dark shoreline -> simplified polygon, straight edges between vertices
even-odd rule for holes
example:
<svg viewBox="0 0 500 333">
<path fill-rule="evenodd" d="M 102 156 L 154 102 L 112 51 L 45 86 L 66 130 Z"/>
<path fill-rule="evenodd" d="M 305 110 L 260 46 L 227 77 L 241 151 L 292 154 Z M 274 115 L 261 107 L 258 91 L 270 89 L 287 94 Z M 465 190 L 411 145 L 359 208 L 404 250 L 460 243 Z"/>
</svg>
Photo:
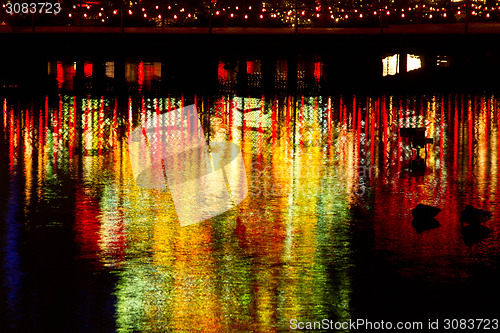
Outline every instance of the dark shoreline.
<svg viewBox="0 0 500 333">
<path fill-rule="evenodd" d="M 397 28 L 387 28 L 382 35 L 379 28 L 361 28 L 356 32 L 349 33 L 351 28 L 331 30 L 302 30 L 296 35 L 291 28 L 279 29 L 250 29 L 248 34 L 223 29 L 210 35 L 201 28 L 163 32 L 149 28 L 126 28 L 137 29 L 138 33 L 105 33 L 91 27 L 82 27 L 79 33 L 65 33 L 47 30 L 33 33 L 28 26 L 21 32 L 5 32 L 9 27 L 0 28 L 0 42 L 7 47 L 0 57 L 3 65 L 0 69 L 0 91 L 11 85 L 23 91 L 40 91 L 40 86 L 48 89 L 47 74 L 47 61 L 91 61 L 95 62 L 112 61 L 119 64 L 136 59 L 162 62 L 161 92 L 180 91 L 206 93 L 217 92 L 217 63 L 221 58 L 239 61 L 251 58 L 261 59 L 263 80 L 262 92 L 274 92 L 274 67 L 277 59 L 285 59 L 289 65 L 288 75 L 295 73 L 298 59 L 320 58 L 324 64 L 325 77 L 320 86 L 313 89 L 329 93 L 370 92 L 377 93 L 391 91 L 399 92 L 452 91 L 497 91 L 500 87 L 500 83 L 496 79 L 500 74 L 500 25 L 491 25 L 490 29 L 469 28 L 470 34 L 461 33 L 461 24 L 442 25 L 443 32 L 439 33 L 439 26 L 413 28 L 404 26 Z M 401 73 L 393 77 L 382 77 L 382 57 L 396 53 L 403 54 L 416 54 L 422 56 L 422 69 L 414 72 Z M 447 56 L 452 60 L 449 68 L 437 68 L 436 62 L 437 56 Z M 297 92 L 296 82 L 290 81 L 286 92 Z M 235 90 L 244 95 L 248 93 L 248 88 L 239 86 Z"/>
</svg>

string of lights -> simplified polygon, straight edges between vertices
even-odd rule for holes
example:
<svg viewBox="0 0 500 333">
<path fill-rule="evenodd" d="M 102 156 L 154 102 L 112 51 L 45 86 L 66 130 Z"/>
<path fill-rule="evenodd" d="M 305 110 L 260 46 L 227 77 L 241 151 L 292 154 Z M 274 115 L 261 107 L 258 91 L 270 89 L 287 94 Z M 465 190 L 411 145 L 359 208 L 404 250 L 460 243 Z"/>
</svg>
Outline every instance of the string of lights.
<svg viewBox="0 0 500 333">
<path fill-rule="evenodd" d="M 352 26 L 374 25 L 379 23 L 381 15 L 385 24 L 437 23 L 461 22 L 467 18 L 471 22 L 500 22 L 500 1 L 495 0 L 465 1 L 446 0 L 442 1 L 415 1 L 401 0 L 373 1 L 353 0 L 348 2 L 312 0 L 306 1 L 252 1 L 248 0 L 230 1 L 211 0 L 199 1 L 148 1 L 144 0 L 130 1 L 95 1 L 77 0 L 61 2 L 62 9 L 60 13 L 39 15 L 24 13 L 6 13 L 5 8 L 8 3 L 19 2 L 10 0 L 3 4 L 4 9 L 0 17 L 0 24 L 14 24 L 36 19 L 38 23 L 49 25 L 113 25 L 166 27 L 171 26 L 256 26 L 294 27 L 296 25 L 307 27 Z M 469 2 L 468 13 L 464 10 Z"/>
</svg>

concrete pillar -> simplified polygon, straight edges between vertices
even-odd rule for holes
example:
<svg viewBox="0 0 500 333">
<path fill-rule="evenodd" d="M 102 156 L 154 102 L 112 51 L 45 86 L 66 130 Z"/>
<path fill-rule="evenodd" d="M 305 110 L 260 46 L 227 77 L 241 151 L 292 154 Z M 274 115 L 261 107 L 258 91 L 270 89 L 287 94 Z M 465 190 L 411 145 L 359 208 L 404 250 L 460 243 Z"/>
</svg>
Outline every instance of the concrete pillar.
<svg viewBox="0 0 500 333">
<path fill-rule="evenodd" d="M 117 94 L 122 94 L 126 92 L 125 73 L 125 58 L 122 56 L 118 56 L 115 58 L 114 65 L 114 88 Z"/>
<path fill-rule="evenodd" d="M 428 54 L 424 54 L 421 61 L 422 61 L 422 69 L 427 75 L 431 75 L 434 74 L 437 66 L 437 55 L 433 53 L 426 53 Z"/>
<path fill-rule="evenodd" d="M 81 57 L 77 57 L 76 62 L 76 69 L 73 88 L 76 94 L 82 94 L 84 86 L 84 59 Z"/>
<path fill-rule="evenodd" d="M 247 61 L 246 57 L 239 57 L 238 62 L 237 86 L 237 90 L 240 95 L 246 95 L 248 91 L 248 84 L 247 65 Z"/>
<path fill-rule="evenodd" d="M 105 77 L 106 79 L 105 70 L 105 63 L 104 59 L 100 58 L 96 58 L 98 59 L 94 59 L 93 63 L 92 84 L 93 88 L 97 91 L 99 92 L 104 91 L 105 87 Z"/>
<path fill-rule="evenodd" d="M 296 54 L 292 54 L 288 56 L 287 61 L 287 88 L 289 92 L 293 92 L 297 90 L 297 79 L 298 59 L 298 55 Z"/>
<path fill-rule="evenodd" d="M 276 59 L 272 56 L 266 55 L 262 60 L 261 71 L 262 69 L 262 90 L 266 92 L 269 92 L 274 90 L 274 85 L 276 69 Z"/>
<path fill-rule="evenodd" d="M 404 52 L 400 52 L 402 53 L 399 53 L 399 75 L 403 77 L 406 76 L 407 72 L 407 60 L 408 54 Z"/>
</svg>

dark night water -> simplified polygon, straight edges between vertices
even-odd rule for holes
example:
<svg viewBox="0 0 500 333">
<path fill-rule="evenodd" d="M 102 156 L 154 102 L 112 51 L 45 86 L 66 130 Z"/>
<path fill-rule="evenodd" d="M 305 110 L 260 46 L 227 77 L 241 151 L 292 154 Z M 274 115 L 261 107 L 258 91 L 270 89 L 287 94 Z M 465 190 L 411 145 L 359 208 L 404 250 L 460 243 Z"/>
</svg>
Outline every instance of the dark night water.
<svg viewBox="0 0 500 333">
<path fill-rule="evenodd" d="M 450 94 L 357 96 L 293 95 L 246 97 L 224 94 L 216 96 L 175 96 L 79 97 L 63 93 L 44 98 L 1 97 L 0 142 L 0 256 L 1 260 L 0 317 L 2 331 L 131 332 L 249 331 L 268 332 L 289 330 L 290 320 L 317 321 L 327 318 L 336 321 L 363 318 L 396 322 L 405 319 L 424 322 L 438 318 L 498 318 L 500 241 L 498 219 L 500 215 L 499 146 L 499 96 L 494 94 Z M 210 220 L 180 228 L 170 192 L 144 189 L 135 185 L 126 137 L 144 118 L 195 103 L 208 141 L 231 141 L 241 145 L 250 192 L 241 204 Z M 466 245 L 459 222 L 460 211 L 468 204 L 491 211 L 494 217 L 484 224 L 493 231 L 482 241 Z M 399 127 L 426 127 L 426 135 L 434 141 L 428 145 L 426 170 L 412 173 L 408 165 L 412 152 L 408 142 L 399 135 Z M 417 233 L 410 212 L 419 202 L 441 207 L 438 228 Z"/>
</svg>

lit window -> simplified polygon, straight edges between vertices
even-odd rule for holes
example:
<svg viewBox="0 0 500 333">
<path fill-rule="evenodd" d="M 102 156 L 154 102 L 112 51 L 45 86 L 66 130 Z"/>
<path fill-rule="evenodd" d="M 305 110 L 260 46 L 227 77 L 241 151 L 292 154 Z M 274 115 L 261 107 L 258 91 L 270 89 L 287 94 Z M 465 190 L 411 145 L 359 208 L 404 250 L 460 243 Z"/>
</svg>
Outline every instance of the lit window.
<svg viewBox="0 0 500 333">
<path fill-rule="evenodd" d="M 392 75 L 399 73 L 399 54 L 394 54 L 396 55 L 386 57 L 382 59 L 383 65 L 383 76 Z"/>
<path fill-rule="evenodd" d="M 416 55 L 410 54 L 408 54 L 407 57 L 407 72 L 421 68 L 421 57 Z"/>
</svg>

